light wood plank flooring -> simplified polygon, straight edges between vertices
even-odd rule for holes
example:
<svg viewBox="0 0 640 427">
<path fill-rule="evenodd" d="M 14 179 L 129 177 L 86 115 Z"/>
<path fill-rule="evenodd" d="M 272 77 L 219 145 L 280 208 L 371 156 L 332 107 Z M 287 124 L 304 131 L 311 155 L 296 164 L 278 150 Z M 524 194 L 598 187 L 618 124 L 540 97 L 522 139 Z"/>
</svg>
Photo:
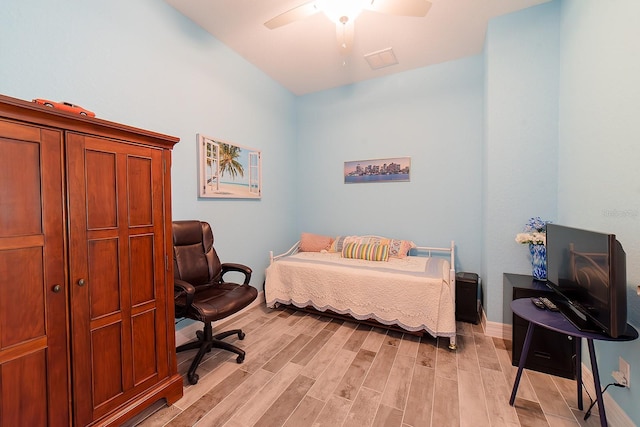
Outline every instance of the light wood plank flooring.
<svg viewBox="0 0 640 427">
<path fill-rule="evenodd" d="M 423 338 L 286 309 L 271 310 L 260 306 L 225 324 L 215 325 L 218 331 L 239 327 L 247 334 L 245 340 L 227 339 L 247 350 L 246 362 L 237 365 L 234 354 L 214 349 L 199 367 L 199 384 L 189 385 L 185 379 L 184 397 L 169 408 L 165 405 L 137 425 L 146 427 L 155 426 L 301 427 L 310 426 L 438 427 L 443 426 L 599 426 L 596 409 L 586 423 L 582 419 L 584 414 L 577 410 L 574 381 L 530 371 L 523 375 L 515 407 L 509 407 L 508 402 L 516 370 L 510 363 L 510 342 L 486 337 L 480 326 L 458 323 L 458 351 L 452 352 L 447 349 L 448 339 Z M 179 370 L 184 376 L 196 350 L 178 354 Z M 585 393 L 585 408 L 591 402 Z"/>
</svg>

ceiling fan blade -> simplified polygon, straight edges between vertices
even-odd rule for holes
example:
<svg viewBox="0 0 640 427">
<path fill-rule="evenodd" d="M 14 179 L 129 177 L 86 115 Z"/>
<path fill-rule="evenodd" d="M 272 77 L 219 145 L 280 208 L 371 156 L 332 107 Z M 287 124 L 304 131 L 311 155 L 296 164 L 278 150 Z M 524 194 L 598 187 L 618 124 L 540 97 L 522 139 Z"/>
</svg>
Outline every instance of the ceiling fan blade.
<svg viewBox="0 0 640 427">
<path fill-rule="evenodd" d="M 390 15 L 407 16 L 422 17 L 427 14 L 432 5 L 431 1 L 423 0 L 372 0 L 370 5 L 366 6 L 366 9 Z"/>
<path fill-rule="evenodd" d="M 270 29 L 274 29 L 305 18 L 319 12 L 315 5 L 315 1 L 311 1 L 301 5 L 287 11 L 275 17 L 264 23 L 265 26 Z"/>
<path fill-rule="evenodd" d="M 344 23 L 340 23 L 336 24 L 336 33 L 338 45 L 340 50 L 341 54 L 346 55 L 350 53 L 353 45 L 354 35 L 354 21 L 345 21 Z"/>
</svg>

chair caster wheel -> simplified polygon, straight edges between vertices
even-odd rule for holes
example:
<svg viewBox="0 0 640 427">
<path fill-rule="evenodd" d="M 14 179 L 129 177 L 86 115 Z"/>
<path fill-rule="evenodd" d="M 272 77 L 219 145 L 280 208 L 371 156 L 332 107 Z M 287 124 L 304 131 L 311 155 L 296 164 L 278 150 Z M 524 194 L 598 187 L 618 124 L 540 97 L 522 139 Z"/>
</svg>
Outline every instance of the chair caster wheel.
<svg viewBox="0 0 640 427">
<path fill-rule="evenodd" d="M 245 338 L 245 333 L 241 331 L 239 332 L 238 333 L 238 337 L 241 341 L 242 340 Z"/>
<path fill-rule="evenodd" d="M 199 375 L 194 373 L 193 375 L 188 375 L 188 380 L 191 385 L 194 385 L 198 383 L 199 379 Z"/>
<path fill-rule="evenodd" d="M 243 362 L 245 358 L 245 356 L 243 355 L 239 355 L 236 360 L 238 364 L 244 363 Z"/>
</svg>

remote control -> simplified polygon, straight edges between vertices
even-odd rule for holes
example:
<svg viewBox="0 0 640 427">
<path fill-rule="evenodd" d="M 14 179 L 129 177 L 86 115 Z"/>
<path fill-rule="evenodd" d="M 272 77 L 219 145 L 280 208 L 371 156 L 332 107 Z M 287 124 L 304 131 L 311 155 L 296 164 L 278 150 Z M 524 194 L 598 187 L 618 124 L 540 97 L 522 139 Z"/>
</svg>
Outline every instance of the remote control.
<svg viewBox="0 0 640 427">
<path fill-rule="evenodd" d="M 548 298 L 544 297 L 539 297 L 539 299 L 545 306 L 545 307 L 551 311 L 559 311 L 558 307 L 550 300 Z"/>
<path fill-rule="evenodd" d="M 546 309 L 546 307 L 542 301 L 540 301 L 540 299 L 532 296 L 531 301 L 538 309 L 542 309 L 542 310 Z"/>
</svg>

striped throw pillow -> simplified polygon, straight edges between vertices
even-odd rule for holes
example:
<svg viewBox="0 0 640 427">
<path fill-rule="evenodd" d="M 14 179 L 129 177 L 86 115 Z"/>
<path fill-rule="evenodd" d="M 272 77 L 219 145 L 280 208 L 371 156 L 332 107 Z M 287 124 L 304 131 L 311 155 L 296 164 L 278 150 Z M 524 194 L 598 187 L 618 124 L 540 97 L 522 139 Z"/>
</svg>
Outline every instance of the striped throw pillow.
<svg viewBox="0 0 640 427">
<path fill-rule="evenodd" d="M 389 255 L 389 245 L 369 244 L 347 243 L 342 250 L 341 257 L 346 258 L 359 259 L 373 261 L 388 261 Z"/>
</svg>

